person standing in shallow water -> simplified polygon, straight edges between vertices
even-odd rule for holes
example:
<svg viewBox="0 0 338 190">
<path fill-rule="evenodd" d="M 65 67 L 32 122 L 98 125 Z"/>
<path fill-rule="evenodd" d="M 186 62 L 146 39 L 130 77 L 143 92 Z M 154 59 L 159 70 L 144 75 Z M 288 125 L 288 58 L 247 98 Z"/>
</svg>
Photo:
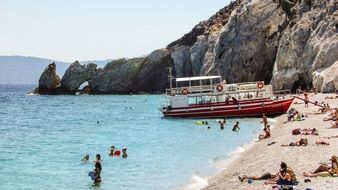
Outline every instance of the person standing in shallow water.
<svg viewBox="0 0 338 190">
<path fill-rule="evenodd" d="M 264 126 L 264 130 L 265 129 L 268 123 L 268 121 L 266 116 L 263 112 L 263 116 L 261 124 L 262 122 Z"/>
<path fill-rule="evenodd" d="M 233 127 L 232 131 L 237 132 L 240 130 L 239 124 L 238 120 L 235 125 Z"/>
<path fill-rule="evenodd" d="M 102 169 L 102 167 L 100 162 L 96 162 L 95 164 L 94 175 L 94 181 L 95 185 L 98 185 L 102 182 L 101 175 L 100 176 Z"/>
</svg>

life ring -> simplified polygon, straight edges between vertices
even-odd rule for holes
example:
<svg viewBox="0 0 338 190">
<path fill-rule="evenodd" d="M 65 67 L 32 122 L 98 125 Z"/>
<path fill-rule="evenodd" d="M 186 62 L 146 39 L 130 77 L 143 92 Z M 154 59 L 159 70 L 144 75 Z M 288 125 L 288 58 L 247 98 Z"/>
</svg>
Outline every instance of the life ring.
<svg viewBox="0 0 338 190">
<path fill-rule="evenodd" d="M 259 88 L 260 89 L 264 87 L 264 86 L 263 82 L 258 82 L 257 84 L 257 88 Z"/>
<path fill-rule="evenodd" d="M 218 89 L 216 90 L 220 92 L 223 91 L 223 87 L 220 83 L 219 85 L 217 85 L 216 89 Z"/>
<path fill-rule="evenodd" d="M 183 95 L 187 95 L 189 93 L 188 89 L 184 88 L 183 90 L 182 88 L 182 93 Z"/>
</svg>

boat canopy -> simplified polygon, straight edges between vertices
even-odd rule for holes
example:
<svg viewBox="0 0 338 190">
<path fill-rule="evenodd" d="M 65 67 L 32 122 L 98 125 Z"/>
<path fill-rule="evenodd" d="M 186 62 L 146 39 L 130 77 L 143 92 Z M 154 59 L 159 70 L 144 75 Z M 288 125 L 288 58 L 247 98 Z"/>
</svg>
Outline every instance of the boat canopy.
<svg viewBox="0 0 338 190">
<path fill-rule="evenodd" d="M 200 80 L 213 79 L 217 79 L 217 78 L 221 79 L 221 77 L 219 76 L 200 76 L 196 77 L 190 77 L 176 78 L 176 82 L 191 81 Z"/>
</svg>

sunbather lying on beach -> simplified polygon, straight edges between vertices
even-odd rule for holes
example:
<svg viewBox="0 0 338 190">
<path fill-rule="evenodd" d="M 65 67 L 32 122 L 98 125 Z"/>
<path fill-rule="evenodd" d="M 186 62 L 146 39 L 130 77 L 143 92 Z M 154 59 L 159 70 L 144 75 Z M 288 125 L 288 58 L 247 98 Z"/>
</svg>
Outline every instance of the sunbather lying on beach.
<svg viewBox="0 0 338 190">
<path fill-rule="evenodd" d="M 326 117 L 322 120 L 325 121 L 331 121 L 329 120 L 336 121 L 338 118 L 338 113 L 337 108 L 336 108 L 332 109 L 332 110 L 328 116 L 329 117 Z"/>
<path fill-rule="evenodd" d="M 327 164 L 321 164 L 315 171 L 311 172 L 305 172 L 302 174 L 306 177 L 315 177 L 322 176 L 320 177 L 333 176 L 337 176 L 338 172 L 338 165 L 337 156 L 333 155 L 332 155 L 330 160 L 331 162 L 331 167 L 327 166 Z"/>
<path fill-rule="evenodd" d="M 308 141 L 307 138 L 301 138 L 301 139 L 295 142 L 291 142 L 288 144 L 283 144 L 280 146 L 307 146 L 308 145 Z"/>
<path fill-rule="evenodd" d="M 315 144 L 318 145 L 331 145 L 327 142 L 323 141 L 316 141 Z"/>
<path fill-rule="evenodd" d="M 334 135 L 336 136 L 326 137 L 322 137 L 325 138 L 329 139 L 334 138 L 338 138 L 338 135 Z"/>
<path fill-rule="evenodd" d="M 307 128 L 299 129 L 301 128 L 297 128 L 292 130 L 292 135 L 318 135 L 318 132 L 316 128 Z"/>
<path fill-rule="evenodd" d="M 338 128 L 338 118 L 336 121 L 331 123 L 333 125 L 329 128 Z"/>
</svg>

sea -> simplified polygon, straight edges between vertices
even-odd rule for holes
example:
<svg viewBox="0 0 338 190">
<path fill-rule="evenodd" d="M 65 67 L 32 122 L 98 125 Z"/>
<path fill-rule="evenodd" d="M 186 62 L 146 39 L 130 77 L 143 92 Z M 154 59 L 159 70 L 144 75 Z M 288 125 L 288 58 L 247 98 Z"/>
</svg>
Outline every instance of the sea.
<svg viewBox="0 0 338 190">
<path fill-rule="evenodd" d="M 190 119 L 164 118 L 159 109 L 165 100 L 165 95 L 99 95 L 63 96 L 27 95 L 34 85 L 0 85 L 0 189 L 7 190 L 16 190 L 20 189 L 31 190 L 42 189 L 73 190 L 108 190 L 112 189 L 123 190 L 138 189 L 142 190 L 161 189 L 199 189 L 207 184 L 207 178 L 221 171 L 232 158 L 251 143 L 262 129 L 261 118 L 234 118 L 226 120 L 225 130 L 221 130 L 217 119 Z M 102 159 L 102 183 L 96 187 L 87 173 L 94 169 L 95 154 L 100 154 Z M 124 159 L 120 157 L 109 157 L 110 149 L 112 145 L 119 149 L 127 148 L 128 157 Z M 240 132 L 233 132 L 231 128 L 238 120 L 240 124 Z M 90 161 L 85 163 L 80 161 L 87 153 L 90 157 Z M 206 125 L 200 125 L 201 121 L 208 121 L 209 130 Z"/>
</svg>

